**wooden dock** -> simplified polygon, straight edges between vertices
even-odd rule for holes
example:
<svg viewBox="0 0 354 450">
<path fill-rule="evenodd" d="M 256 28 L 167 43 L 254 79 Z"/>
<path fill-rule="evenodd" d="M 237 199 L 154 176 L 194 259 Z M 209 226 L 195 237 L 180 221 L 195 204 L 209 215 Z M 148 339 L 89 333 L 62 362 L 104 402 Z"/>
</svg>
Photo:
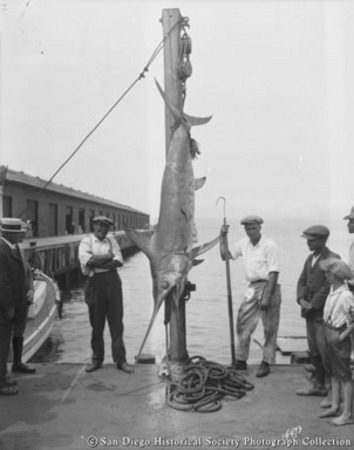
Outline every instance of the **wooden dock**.
<svg viewBox="0 0 354 450">
<path fill-rule="evenodd" d="M 178 411 L 168 406 L 165 399 L 166 383 L 157 376 L 158 367 L 154 365 L 137 365 L 135 373 L 130 376 L 116 369 L 112 363 L 95 372 L 88 375 L 81 364 L 36 364 L 37 374 L 16 376 L 20 393 L 12 397 L 2 397 L 0 412 L 0 448 L 28 450 L 86 450 L 90 448 L 146 448 L 150 450 L 180 449 L 219 449 L 234 448 L 251 450 L 297 448 L 352 449 L 354 444 L 353 424 L 341 427 L 330 426 L 329 420 L 316 417 L 323 411 L 319 405 L 322 398 L 297 396 L 295 390 L 308 384 L 303 366 L 273 366 L 269 377 L 255 378 L 256 366 L 250 366 L 247 377 L 256 387 L 239 400 L 226 397 L 221 410 L 208 414 Z"/>
</svg>

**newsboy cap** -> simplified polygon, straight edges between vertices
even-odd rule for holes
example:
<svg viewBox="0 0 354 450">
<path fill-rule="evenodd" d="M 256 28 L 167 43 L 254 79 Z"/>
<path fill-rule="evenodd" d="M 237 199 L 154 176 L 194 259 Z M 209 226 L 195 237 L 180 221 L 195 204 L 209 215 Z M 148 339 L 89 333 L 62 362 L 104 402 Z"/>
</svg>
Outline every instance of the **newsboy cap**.
<svg viewBox="0 0 354 450">
<path fill-rule="evenodd" d="M 109 226 L 111 226 L 113 225 L 113 221 L 109 218 L 105 216 L 97 216 L 92 219 L 93 224 L 94 223 L 103 223 Z"/>
<path fill-rule="evenodd" d="M 243 225 L 255 223 L 261 225 L 259 224 L 263 224 L 263 220 L 261 217 L 254 215 L 250 215 L 245 217 L 240 221 L 241 225 Z"/>
<path fill-rule="evenodd" d="M 330 232 L 328 228 L 322 225 L 315 225 L 310 227 L 303 231 L 302 237 L 309 239 L 310 238 L 328 238 Z"/>
<path fill-rule="evenodd" d="M 15 218 L 2 218 L 1 220 L 0 231 L 10 233 L 23 233 L 27 231 L 27 228 L 25 224 L 21 219 Z"/>
<path fill-rule="evenodd" d="M 333 258 L 326 258 L 328 259 L 321 260 L 319 263 L 320 268 L 324 271 L 332 273 L 335 276 L 343 281 L 346 280 L 350 280 L 354 278 L 354 274 L 346 263 L 339 259 Z"/>
<path fill-rule="evenodd" d="M 343 218 L 345 220 L 354 219 L 354 205 L 351 209 L 350 213 Z"/>
</svg>

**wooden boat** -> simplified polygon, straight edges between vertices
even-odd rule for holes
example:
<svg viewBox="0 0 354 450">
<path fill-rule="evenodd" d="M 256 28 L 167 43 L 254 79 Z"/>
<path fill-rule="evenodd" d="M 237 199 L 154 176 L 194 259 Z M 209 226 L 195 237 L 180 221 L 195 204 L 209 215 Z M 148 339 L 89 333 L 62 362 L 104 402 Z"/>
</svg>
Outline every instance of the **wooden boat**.
<svg viewBox="0 0 354 450">
<path fill-rule="evenodd" d="M 24 346 L 22 359 L 25 363 L 36 353 L 48 338 L 52 330 L 61 302 L 60 292 L 57 285 L 54 280 L 39 270 L 35 270 L 34 275 L 34 283 L 35 291 L 33 304 L 29 307 L 28 319 L 24 337 Z"/>
</svg>

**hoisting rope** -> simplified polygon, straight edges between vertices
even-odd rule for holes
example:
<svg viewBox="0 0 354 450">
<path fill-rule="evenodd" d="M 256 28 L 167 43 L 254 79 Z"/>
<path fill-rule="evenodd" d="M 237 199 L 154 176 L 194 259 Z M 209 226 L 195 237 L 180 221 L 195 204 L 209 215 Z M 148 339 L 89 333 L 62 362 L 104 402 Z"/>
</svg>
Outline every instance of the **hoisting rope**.
<svg viewBox="0 0 354 450">
<path fill-rule="evenodd" d="M 39 191 L 37 195 L 41 195 L 46 188 L 66 165 L 78 152 L 84 144 L 99 127 L 108 116 L 140 80 L 144 78 L 146 73 L 153 62 L 164 46 L 166 41 L 177 26 L 182 25 L 183 29 L 185 25 L 189 18 L 184 17 L 180 20 L 175 23 L 157 46 L 153 52 L 147 63 L 144 67 L 142 71 L 139 75 L 124 92 L 104 115 L 84 138 L 71 154 L 59 167 L 45 184 Z M 26 207 L 19 216 L 21 217 L 27 209 Z"/>
<path fill-rule="evenodd" d="M 254 385 L 250 382 L 236 370 L 206 359 L 200 356 L 194 356 L 187 361 L 183 369 L 182 379 L 178 382 L 170 381 L 167 388 L 167 404 L 172 408 L 184 411 L 199 412 L 205 413 L 218 411 L 222 406 L 221 399 L 228 396 L 239 399 L 246 395 L 246 392 L 253 389 Z"/>
</svg>

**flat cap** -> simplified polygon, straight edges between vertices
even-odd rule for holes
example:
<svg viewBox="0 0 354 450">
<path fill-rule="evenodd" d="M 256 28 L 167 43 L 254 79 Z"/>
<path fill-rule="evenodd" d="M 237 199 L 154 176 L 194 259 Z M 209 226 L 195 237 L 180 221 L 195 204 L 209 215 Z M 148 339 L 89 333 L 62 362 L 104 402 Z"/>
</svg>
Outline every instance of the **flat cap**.
<svg viewBox="0 0 354 450">
<path fill-rule="evenodd" d="M 109 226 L 111 226 L 113 225 L 113 221 L 109 218 L 105 216 L 97 216 L 92 219 L 93 224 L 94 223 L 103 223 Z"/>
<path fill-rule="evenodd" d="M 351 209 L 350 213 L 344 217 L 344 220 L 354 219 L 354 205 Z"/>
<path fill-rule="evenodd" d="M 302 237 L 307 238 L 328 238 L 330 232 L 328 228 L 322 225 L 315 225 L 310 227 L 303 231 Z"/>
<path fill-rule="evenodd" d="M 346 280 L 350 280 L 354 278 L 354 274 L 353 273 L 347 264 L 342 261 L 342 260 L 334 258 L 326 258 L 328 259 L 321 260 L 319 263 L 320 268 L 324 271 L 332 273 L 335 276 L 343 281 Z"/>
<path fill-rule="evenodd" d="M 259 224 L 263 224 L 263 220 L 261 217 L 254 215 L 250 215 L 245 217 L 240 221 L 241 225 L 243 225 L 255 223 L 261 225 Z"/>
</svg>

